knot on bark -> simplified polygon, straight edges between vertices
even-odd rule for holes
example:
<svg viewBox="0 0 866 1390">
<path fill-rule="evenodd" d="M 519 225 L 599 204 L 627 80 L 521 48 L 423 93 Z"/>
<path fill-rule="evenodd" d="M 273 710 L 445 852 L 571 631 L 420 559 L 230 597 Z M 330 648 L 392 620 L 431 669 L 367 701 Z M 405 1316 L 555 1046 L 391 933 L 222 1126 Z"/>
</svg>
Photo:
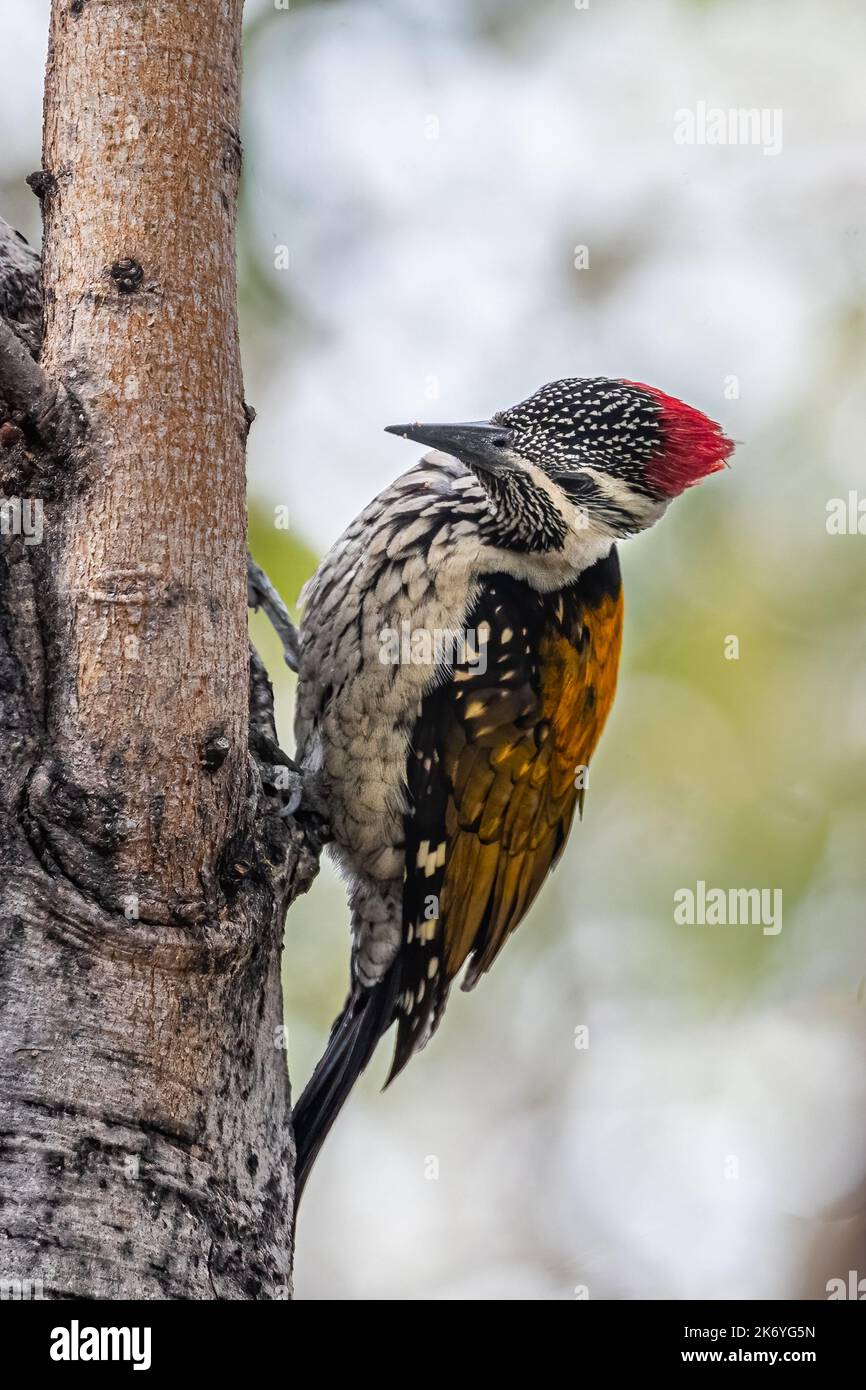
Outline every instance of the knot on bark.
<svg viewBox="0 0 866 1390">
<path fill-rule="evenodd" d="M 0 448 L 7 449 L 20 445 L 24 442 L 24 433 L 20 426 L 11 420 L 7 420 L 0 424 Z"/>
<path fill-rule="evenodd" d="M 202 756 L 202 764 L 209 773 L 214 774 L 221 768 L 227 757 L 231 747 L 230 740 L 222 729 L 216 729 L 211 731 L 205 741 Z"/>
<path fill-rule="evenodd" d="M 41 202 L 57 190 L 57 178 L 47 170 L 37 170 L 26 177 L 26 182 L 36 196 Z"/>
<path fill-rule="evenodd" d="M 144 272 L 140 263 L 130 257 L 114 262 L 110 269 L 110 275 L 121 294 L 131 294 L 138 290 L 144 278 Z"/>
</svg>

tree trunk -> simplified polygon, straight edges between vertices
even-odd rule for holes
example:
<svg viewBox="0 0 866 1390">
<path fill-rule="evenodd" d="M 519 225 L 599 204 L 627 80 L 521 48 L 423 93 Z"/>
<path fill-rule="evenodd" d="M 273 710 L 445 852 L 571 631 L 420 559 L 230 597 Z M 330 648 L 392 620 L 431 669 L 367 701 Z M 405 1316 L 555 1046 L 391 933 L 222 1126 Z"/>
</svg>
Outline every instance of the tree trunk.
<svg viewBox="0 0 866 1390">
<path fill-rule="evenodd" d="M 281 796 L 270 687 L 255 654 L 250 664 L 246 624 L 244 457 L 250 414 L 244 404 L 236 322 L 234 251 L 242 0 L 161 0 L 53 0 L 45 101 L 44 170 L 32 180 L 44 207 L 44 339 L 39 367 L 6 326 L 0 339 L 1 495 L 36 504 L 7 510 L 0 561 L 0 1278 L 36 1281 L 48 1298 L 286 1298 L 291 1282 L 292 1151 L 279 970 L 284 911 L 315 871 L 315 856 Z M 42 543 L 21 532 L 42 507 Z"/>
</svg>

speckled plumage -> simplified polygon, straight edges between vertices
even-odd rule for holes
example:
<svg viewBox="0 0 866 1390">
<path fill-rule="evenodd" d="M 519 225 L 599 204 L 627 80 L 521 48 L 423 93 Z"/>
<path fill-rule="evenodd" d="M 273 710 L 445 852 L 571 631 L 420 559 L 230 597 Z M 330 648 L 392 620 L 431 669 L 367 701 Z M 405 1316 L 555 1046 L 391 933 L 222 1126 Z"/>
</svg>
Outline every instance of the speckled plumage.
<svg viewBox="0 0 866 1390">
<path fill-rule="evenodd" d="M 348 881 L 353 935 L 351 992 L 322 1059 L 295 1110 L 298 1191 L 348 1091 L 392 1021 L 399 1023 L 392 1076 L 426 1040 L 441 1018 L 451 981 L 465 964 L 470 985 L 486 969 L 530 906 L 562 848 L 580 799 L 575 775 L 592 754 L 614 695 L 623 612 L 615 541 L 654 524 L 678 492 L 720 466 L 731 446 L 711 420 L 650 388 L 627 382 L 569 379 L 546 386 L 522 404 L 470 425 L 393 427 L 392 432 L 443 446 L 379 494 L 335 544 L 304 591 L 295 735 L 308 801 L 331 824 L 333 852 Z M 383 659 L 383 633 L 446 633 L 448 655 L 423 661 Z M 452 653 L 473 623 L 489 645 L 490 671 Z"/>
<path fill-rule="evenodd" d="M 334 838 L 333 851 L 350 880 L 355 946 L 353 961 L 356 977 L 365 984 L 380 979 L 400 945 L 407 746 L 424 696 L 442 673 L 425 664 L 381 662 L 381 632 L 408 622 L 413 630 L 462 633 L 482 573 L 509 573 L 540 590 L 557 589 L 611 549 L 613 535 L 573 529 L 568 544 L 556 557 L 510 550 L 497 545 L 488 492 L 465 467 L 446 455 L 432 454 L 370 503 L 331 550 L 305 591 L 296 718 L 296 749 L 312 795 L 327 812 Z"/>
</svg>

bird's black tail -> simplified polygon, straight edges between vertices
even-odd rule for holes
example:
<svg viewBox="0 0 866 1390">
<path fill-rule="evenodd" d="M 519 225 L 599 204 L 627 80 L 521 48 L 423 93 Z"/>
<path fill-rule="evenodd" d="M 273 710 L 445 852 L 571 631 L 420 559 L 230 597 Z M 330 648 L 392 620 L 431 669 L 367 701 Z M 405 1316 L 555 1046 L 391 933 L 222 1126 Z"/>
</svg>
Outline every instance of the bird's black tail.
<svg viewBox="0 0 866 1390">
<path fill-rule="evenodd" d="M 354 988 L 333 1027 L 326 1049 L 292 1112 L 296 1151 L 295 1182 L 295 1207 L 296 1211 L 308 1176 L 321 1147 L 355 1082 L 368 1064 L 379 1040 L 392 1023 L 399 973 L 392 967 L 384 979 L 372 988 Z"/>
</svg>

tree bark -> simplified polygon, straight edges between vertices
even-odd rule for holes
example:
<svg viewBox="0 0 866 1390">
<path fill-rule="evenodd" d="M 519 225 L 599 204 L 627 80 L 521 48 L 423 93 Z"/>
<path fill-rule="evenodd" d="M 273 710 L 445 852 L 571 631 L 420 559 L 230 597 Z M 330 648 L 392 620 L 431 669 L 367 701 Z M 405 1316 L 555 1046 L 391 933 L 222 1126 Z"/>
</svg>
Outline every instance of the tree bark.
<svg viewBox="0 0 866 1390">
<path fill-rule="evenodd" d="M 41 544 L 6 525 L 0 558 L 0 1277 L 33 1281 L 53 1298 L 281 1298 L 291 1292 L 293 1155 L 282 1021 L 280 950 L 285 908 L 310 882 L 317 861 L 273 767 L 291 765 L 276 745 L 270 685 L 246 638 L 244 455 L 250 415 L 244 404 L 235 307 L 235 203 L 241 156 L 238 132 L 242 1 L 53 0 L 45 99 L 44 168 L 32 181 L 43 204 L 44 341 L 38 366 L 6 327 L 0 339 L 0 473 L 5 495 L 37 500 L 44 518 Z"/>
</svg>

